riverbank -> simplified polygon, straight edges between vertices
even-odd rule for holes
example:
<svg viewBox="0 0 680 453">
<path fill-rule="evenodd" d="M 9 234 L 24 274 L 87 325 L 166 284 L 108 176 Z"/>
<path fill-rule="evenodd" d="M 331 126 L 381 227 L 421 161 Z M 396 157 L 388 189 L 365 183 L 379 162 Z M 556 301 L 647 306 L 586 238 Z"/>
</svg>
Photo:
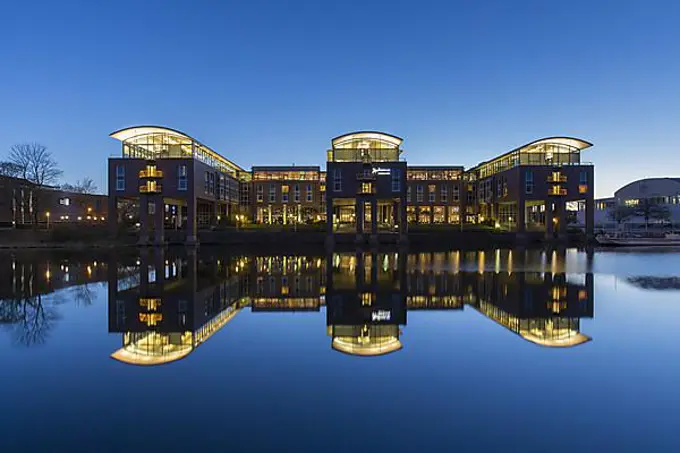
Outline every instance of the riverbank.
<svg viewBox="0 0 680 453">
<path fill-rule="evenodd" d="M 457 248 L 480 247 L 491 245 L 502 247 L 506 246 L 551 244 L 586 245 L 587 242 L 582 234 L 575 234 L 556 240 L 546 240 L 543 232 L 532 232 L 520 234 L 495 230 L 471 230 L 431 229 L 414 228 L 404 236 L 388 233 L 380 234 L 376 237 L 364 236 L 362 243 L 373 244 L 395 244 L 422 247 L 436 246 Z M 138 236 L 133 232 L 123 233 L 114 239 L 109 236 L 106 228 L 87 228 L 79 230 L 7 230 L 0 232 L 0 249 L 108 249 L 137 246 Z M 244 229 L 232 230 L 198 231 L 199 244 L 209 246 L 253 246 L 292 247 L 305 246 L 344 245 L 357 244 L 357 235 L 353 233 L 336 234 L 329 243 L 327 233 L 317 230 L 283 230 Z M 181 231 L 165 231 L 165 243 L 170 246 L 185 246 L 185 233 Z"/>
</svg>

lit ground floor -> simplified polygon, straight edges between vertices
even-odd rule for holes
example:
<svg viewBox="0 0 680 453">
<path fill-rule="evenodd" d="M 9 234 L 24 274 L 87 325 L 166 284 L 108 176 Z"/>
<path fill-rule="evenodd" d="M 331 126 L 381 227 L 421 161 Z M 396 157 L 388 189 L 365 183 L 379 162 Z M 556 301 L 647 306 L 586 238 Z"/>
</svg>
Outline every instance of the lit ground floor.
<svg viewBox="0 0 680 453">
<path fill-rule="evenodd" d="M 327 233 L 347 233 L 366 234 L 390 233 L 406 232 L 406 205 L 399 198 L 382 199 L 366 196 L 360 196 L 353 198 L 335 198 L 329 201 L 327 209 Z"/>
<path fill-rule="evenodd" d="M 266 205 L 258 205 L 253 207 L 252 222 L 259 224 L 268 224 L 273 225 L 278 224 L 282 225 L 295 224 L 308 224 L 321 222 L 325 222 L 325 213 L 321 208 L 300 204 L 270 204 Z"/>
</svg>

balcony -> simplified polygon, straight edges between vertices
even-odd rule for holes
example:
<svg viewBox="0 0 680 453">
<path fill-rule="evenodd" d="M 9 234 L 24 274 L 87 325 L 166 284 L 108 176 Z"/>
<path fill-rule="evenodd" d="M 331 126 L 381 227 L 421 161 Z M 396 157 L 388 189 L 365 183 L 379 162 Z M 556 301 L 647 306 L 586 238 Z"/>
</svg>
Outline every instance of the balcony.
<svg viewBox="0 0 680 453">
<path fill-rule="evenodd" d="M 567 190 L 566 188 L 562 188 L 558 186 L 554 186 L 549 189 L 548 194 L 552 196 L 566 196 L 567 194 Z"/>
<path fill-rule="evenodd" d="M 147 169 L 143 170 L 139 170 L 139 177 L 140 179 L 151 178 L 163 178 L 163 173 L 161 170 L 153 169 Z"/>
<path fill-rule="evenodd" d="M 567 182 L 567 176 L 559 174 L 552 174 L 548 176 L 547 181 L 549 183 L 563 183 Z"/>
<path fill-rule="evenodd" d="M 160 184 L 145 184 L 139 186 L 139 192 L 144 194 L 161 193 L 162 191 L 162 185 Z"/>
</svg>

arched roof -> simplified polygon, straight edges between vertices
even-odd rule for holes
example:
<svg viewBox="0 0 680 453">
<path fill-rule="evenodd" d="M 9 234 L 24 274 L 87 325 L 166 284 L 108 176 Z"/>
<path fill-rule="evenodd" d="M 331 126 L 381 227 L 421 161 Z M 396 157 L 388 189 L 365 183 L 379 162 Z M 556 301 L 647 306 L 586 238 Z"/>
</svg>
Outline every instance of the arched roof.
<svg viewBox="0 0 680 453">
<path fill-rule="evenodd" d="M 117 139 L 121 141 L 125 141 L 131 138 L 156 133 L 162 133 L 178 137 L 187 139 L 191 141 L 200 142 L 187 134 L 178 130 L 162 126 L 146 125 L 142 125 L 138 126 L 134 126 L 125 128 L 115 131 L 110 134 L 110 137 Z"/>
<path fill-rule="evenodd" d="M 552 137 L 548 137 L 539 139 L 519 147 L 514 150 L 513 151 L 531 147 L 538 145 L 545 144 L 559 144 L 568 146 L 576 148 L 582 150 L 593 146 L 593 144 L 589 142 L 579 138 L 562 136 L 556 136 Z"/>
<path fill-rule="evenodd" d="M 645 178 L 633 181 L 621 187 L 614 193 L 615 197 L 623 197 L 625 193 L 631 190 L 635 193 L 628 194 L 636 196 L 642 195 L 655 196 L 675 196 L 680 190 L 680 178 L 666 177 L 662 177 L 658 178 Z"/>
<path fill-rule="evenodd" d="M 345 142 L 359 139 L 380 140 L 392 144 L 396 147 L 399 147 L 403 141 L 402 138 L 388 133 L 377 131 L 356 131 L 348 133 L 336 137 L 332 139 L 332 146 L 334 147 Z"/>
<path fill-rule="evenodd" d="M 237 171 L 245 171 L 243 168 L 213 150 L 209 147 L 203 144 L 198 140 L 179 130 L 163 126 L 151 125 L 140 125 L 124 128 L 110 133 L 109 136 L 124 142 L 130 139 L 151 134 L 164 134 L 193 142 L 199 146 L 209 155 L 213 158 L 221 162 L 228 167 Z"/>
</svg>

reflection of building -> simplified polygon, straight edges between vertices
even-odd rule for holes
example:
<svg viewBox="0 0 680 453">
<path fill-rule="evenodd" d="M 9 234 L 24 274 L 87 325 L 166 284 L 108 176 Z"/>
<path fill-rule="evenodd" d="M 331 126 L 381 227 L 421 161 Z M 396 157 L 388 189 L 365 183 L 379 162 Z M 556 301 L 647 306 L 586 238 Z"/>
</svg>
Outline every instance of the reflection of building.
<svg viewBox="0 0 680 453">
<path fill-rule="evenodd" d="M 532 272 L 508 273 L 485 272 L 478 275 L 473 291 L 475 300 L 470 304 L 481 313 L 527 340 L 538 345 L 553 347 L 566 347 L 573 346 L 589 341 L 590 337 L 580 333 L 580 317 L 593 317 L 593 283 L 592 274 L 585 274 L 583 282 L 572 282 L 567 280 L 564 273 L 559 274 Z"/>
<path fill-rule="evenodd" d="M 240 310 L 242 282 L 237 272 L 233 272 L 228 262 L 200 263 L 195 254 L 167 259 L 161 250 L 154 253 L 143 253 L 138 264 L 126 263 L 116 263 L 110 267 L 109 290 L 109 331 L 123 333 L 123 346 L 110 356 L 121 362 L 138 365 L 156 365 L 172 362 L 185 357 L 230 321 Z"/>
<path fill-rule="evenodd" d="M 332 338 L 332 346 L 335 350 L 353 355 L 364 356 L 373 356 L 386 354 L 401 349 L 400 325 L 406 325 L 406 306 L 404 288 L 404 265 L 398 261 L 405 255 L 367 253 L 329 255 L 327 259 L 327 319 L 328 333 Z"/>
<path fill-rule="evenodd" d="M 593 317 L 593 278 L 591 273 L 565 273 L 565 255 L 554 251 L 550 257 L 543 251 L 445 252 L 408 254 L 402 253 L 336 253 L 325 256 L 275 256 L 219 257 L 208 251 L 177 256 L 146 250 L 138 261 L 121 259 L 109 265 L 109 330 L 123 334 L 123 346 L 111 356 L 122 362 L 147 365 L 167 363 L 185 357 L 248 306 L 255 317 L 261 312 L 320 312 L 325 308 L 326 325 L 333 349 L 353 355 L 364 356 L 384 355 L 402 348 L 401 329 L 407 324 L 407 310 L 463 310 L 467 305 L 528 341 L 542 346 L 565 347 L 582 344 L 591 338 L 581 332 L 581 318 Z"/>
</svg>

